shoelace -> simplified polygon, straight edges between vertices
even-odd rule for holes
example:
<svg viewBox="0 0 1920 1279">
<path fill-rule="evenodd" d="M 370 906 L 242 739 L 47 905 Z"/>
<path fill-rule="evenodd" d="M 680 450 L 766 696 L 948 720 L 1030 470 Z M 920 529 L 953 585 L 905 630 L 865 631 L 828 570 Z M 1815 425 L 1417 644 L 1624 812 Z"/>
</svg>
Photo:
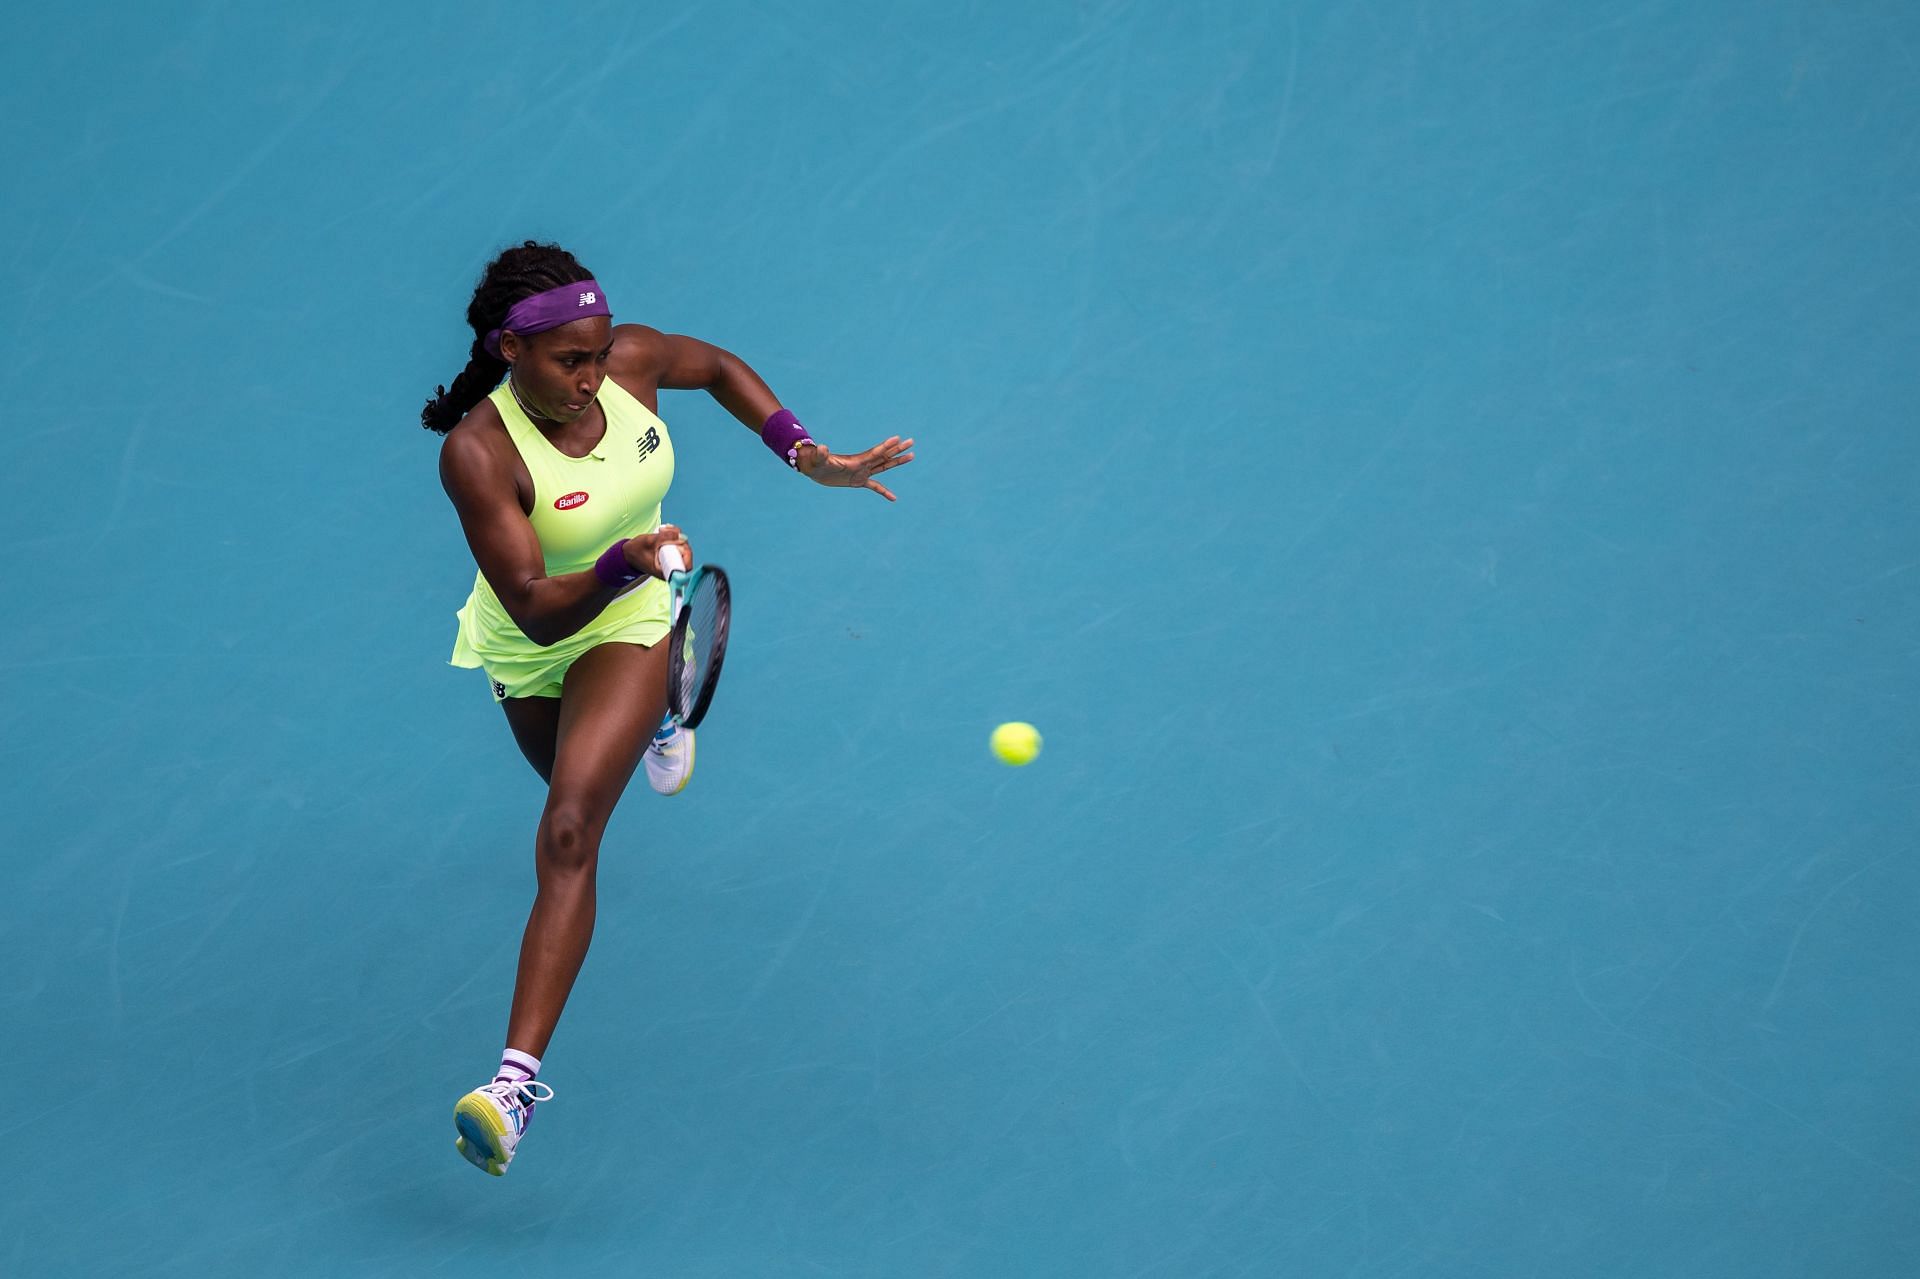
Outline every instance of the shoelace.
<svg viewBox="0 0 1920 1279">
<path fill-rule="evenodd" d="M 553 1099 L 554 1093 L 550 1086 L 538 1080 L 516 1081 L 497 1080 L 477 1090 L 493 1096 L 510 1105 L 526 1106 Z M 535 1090 L 544 1090 L 544 1096 Z"/>
</svg>

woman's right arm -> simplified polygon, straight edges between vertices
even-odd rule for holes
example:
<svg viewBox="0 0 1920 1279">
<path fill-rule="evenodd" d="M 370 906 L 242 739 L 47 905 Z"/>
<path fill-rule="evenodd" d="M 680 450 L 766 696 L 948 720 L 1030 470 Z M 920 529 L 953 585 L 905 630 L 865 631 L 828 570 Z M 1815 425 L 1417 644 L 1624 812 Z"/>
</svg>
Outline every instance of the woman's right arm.
<svg viewBox="0 0 1920 1279">
<path fill-rule="evenodd" d="M 593 570 L 548 577 L 538 538 L 518 499 L 514 478 L 504 453 L 485 432 L 470 428 L 450 431 L 441 447 L 440 466 L 441 481 L 457 512 L 478 567 L 513 620 L 532 642 L 545 648 L 577 632 L 599 615 L 626 587 L 607 585 Z M 687 563 L 692 563 L 690 548 L 675 526 L 663 525 L 660 531 L 628 538 L 623 552 L 633 571 L 660 577 L 656 559 L 660 545 L 678 544 Z"/>
</svg>

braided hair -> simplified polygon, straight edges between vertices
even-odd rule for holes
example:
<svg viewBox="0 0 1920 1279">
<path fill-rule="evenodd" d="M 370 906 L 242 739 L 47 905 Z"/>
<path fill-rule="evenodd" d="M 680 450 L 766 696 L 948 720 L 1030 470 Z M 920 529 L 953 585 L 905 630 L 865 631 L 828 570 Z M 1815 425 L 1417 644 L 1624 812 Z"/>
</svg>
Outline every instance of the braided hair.
<svg viewBox="0 0 1920 1279">
<path fill-rule="evenodd" d="M 594 278 L 571 254 L 557 245 L 527 241 L 503 252 L 486 267 L 467 308 L 467 322 L 475 334 L 468 364 L 454 380 L 451 389 L 440 385 L 421 411 L 422 426 L 444 435 L 497 386 L 506 373 L 507 363 L 488 352 L 483 344 L 485 335 L 503 324 L 510 308 L 522 299 L 547 290 Z"/>
</svg>

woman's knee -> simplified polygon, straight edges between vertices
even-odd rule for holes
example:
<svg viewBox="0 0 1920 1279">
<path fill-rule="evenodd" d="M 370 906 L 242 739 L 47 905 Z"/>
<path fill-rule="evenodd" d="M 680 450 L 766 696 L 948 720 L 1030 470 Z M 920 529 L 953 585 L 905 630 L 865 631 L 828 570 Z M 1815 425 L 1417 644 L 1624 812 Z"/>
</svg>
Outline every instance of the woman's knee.
<svg viewBox="0 0 1920 1279">
<path fill-rule="evenodd" d="M 540 873 L 578 874 L 591 872 L 597 859 L 597 850 L 606 820 L 583 804 L 550 802 L 542 818 L 536 845 L 536 856 Z"/>
</svg>

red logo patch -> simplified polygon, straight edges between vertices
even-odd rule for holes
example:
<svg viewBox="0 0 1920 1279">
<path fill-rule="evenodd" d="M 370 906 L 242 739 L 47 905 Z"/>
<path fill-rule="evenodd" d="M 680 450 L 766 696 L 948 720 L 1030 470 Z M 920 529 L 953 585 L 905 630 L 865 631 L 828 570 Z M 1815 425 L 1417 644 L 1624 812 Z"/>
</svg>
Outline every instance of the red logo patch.
<svg viewBox="0 0 1920 1279">
<path fill-rule="evenodd" d="M 557 498 L 554 503 L 555 508 L 561 510 L 569 510 L 584 505 L 589 499 L 589 494 L 585 491 L 576 491 Z"/>
</svg>

